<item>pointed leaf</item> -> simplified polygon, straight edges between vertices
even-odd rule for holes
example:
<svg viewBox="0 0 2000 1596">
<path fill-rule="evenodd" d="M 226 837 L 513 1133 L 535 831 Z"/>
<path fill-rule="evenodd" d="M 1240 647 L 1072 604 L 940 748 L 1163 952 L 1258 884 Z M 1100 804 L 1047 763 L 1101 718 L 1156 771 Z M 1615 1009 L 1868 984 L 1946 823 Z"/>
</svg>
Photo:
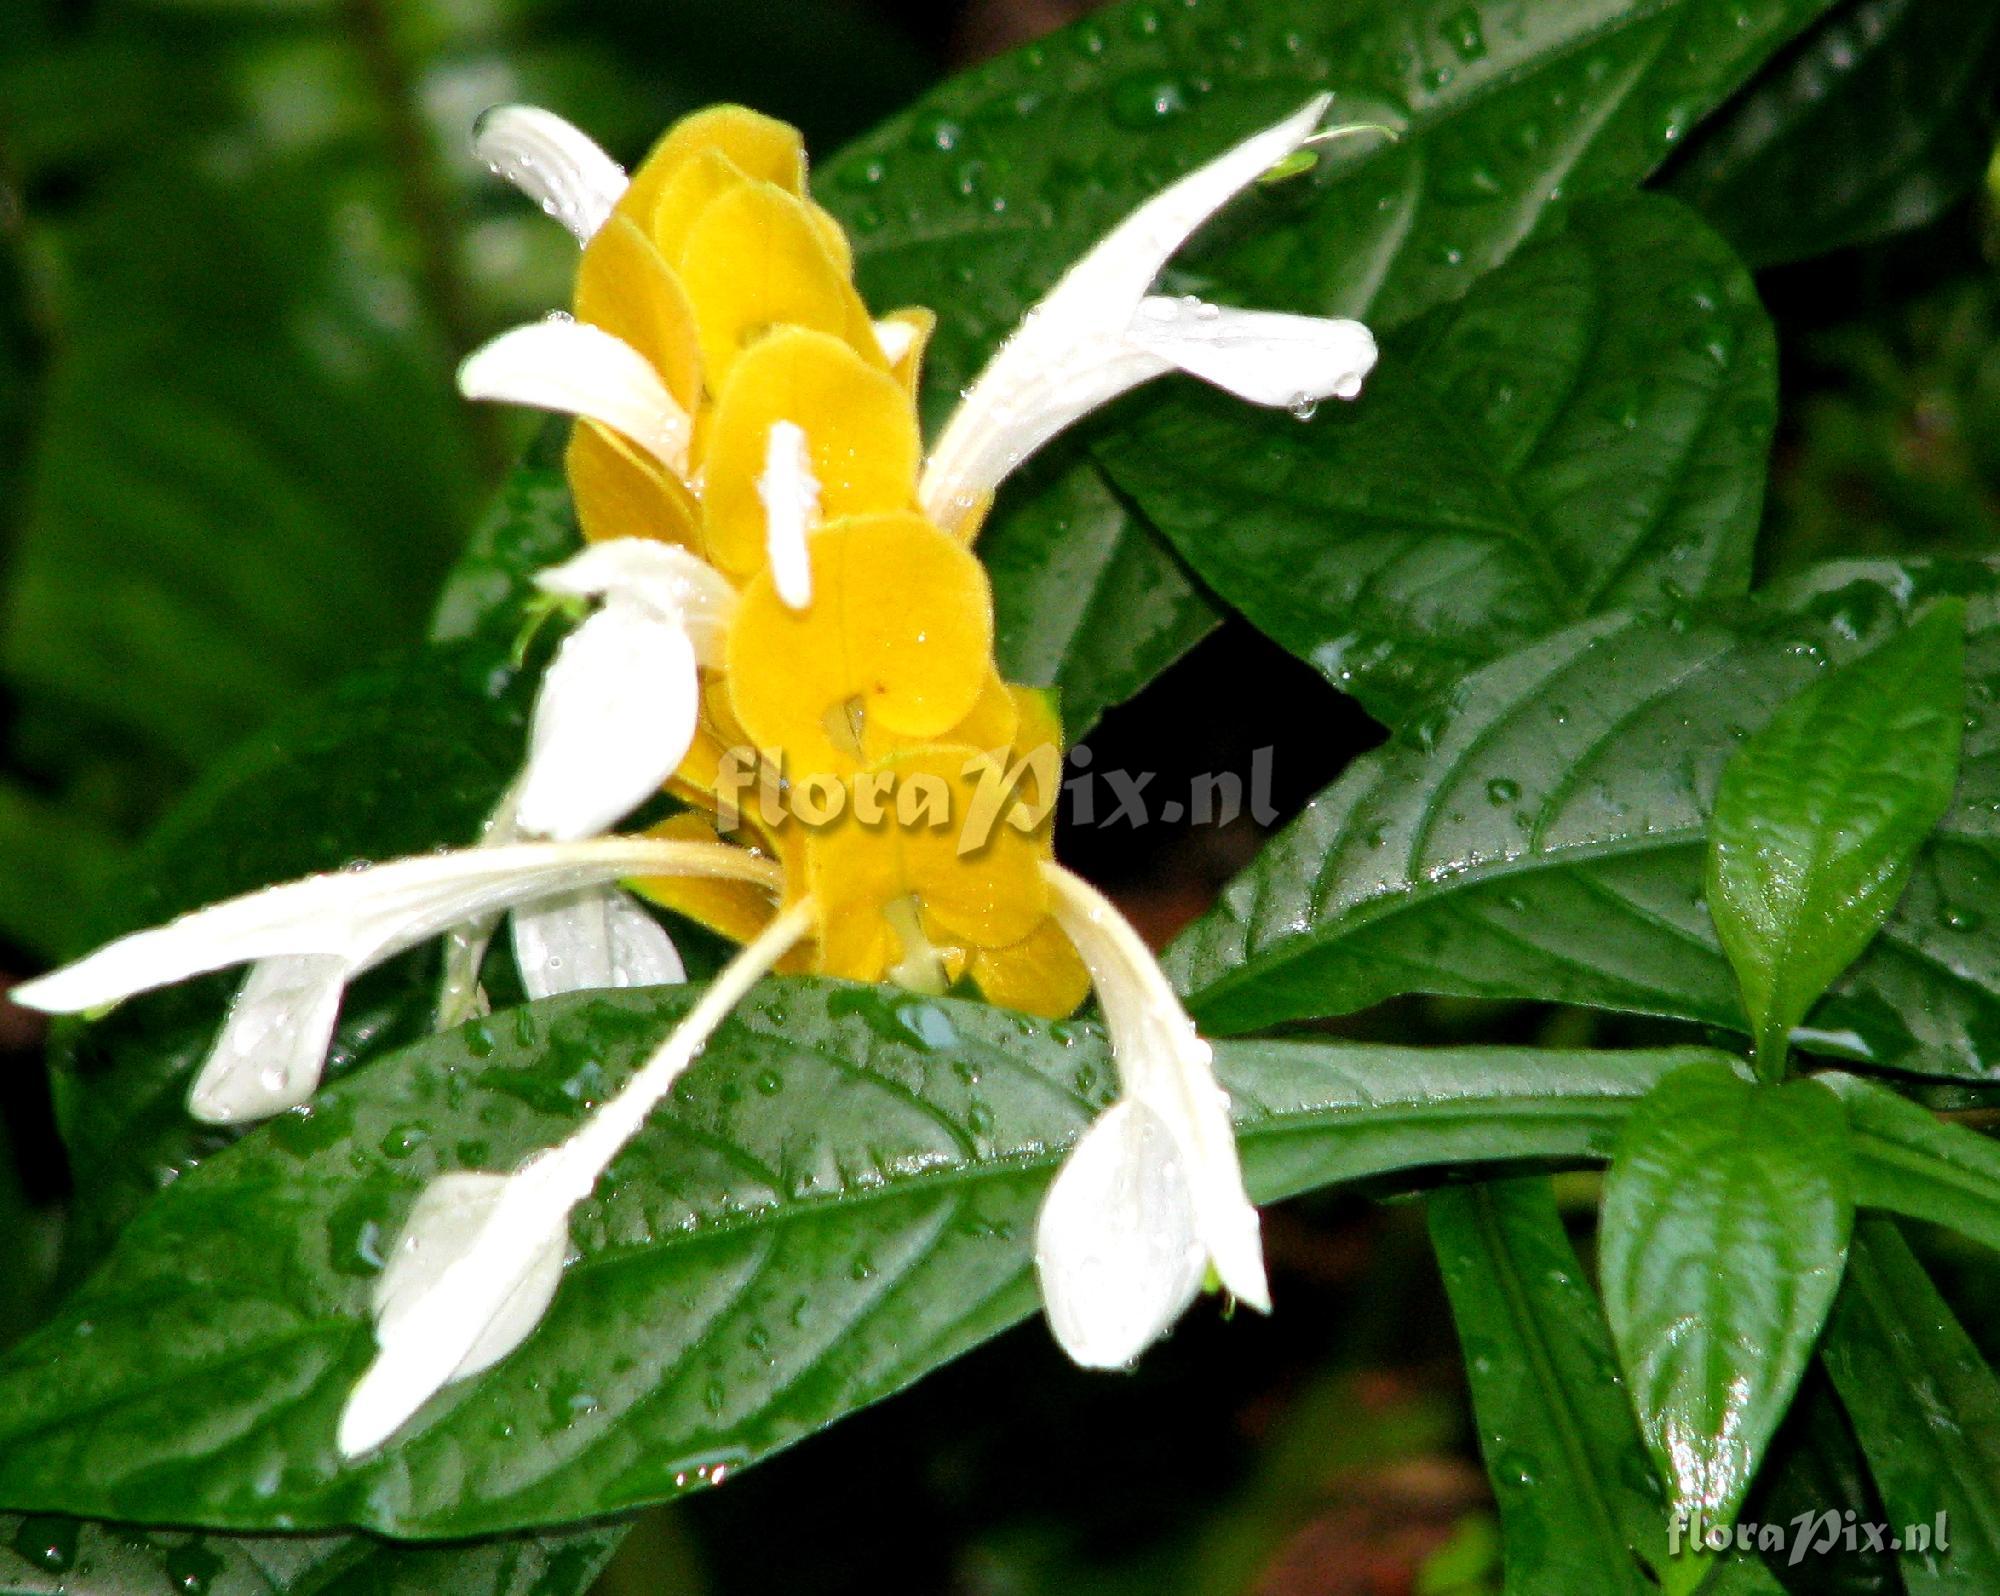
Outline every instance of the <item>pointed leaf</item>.
<svg viewBox="0 0 2000 1596">
<path fill-rule="evenodd" d="M 1468 1369 L 1482 1449 L 1501 1515 L 1506 1576 L 1510 1590 L 1600 1590 L 1605 1596 L 1652 1591 L 1645 1568 L 1659 1565 L 1666 1552 L 1662 1496 L 1637 1431 L 1602 1311 L 1566 1234 L 1547 1178 L 1527 1177 L 1436 1191 L 1429 1200 L 1430 1228 Z"/>
<path fill-rule="evenodd" d="M 1724 1065 L 1701 1063 L 1666 1079 L 1628 1119 L 1606 1178 L 1600 1250 L 1604 1302 L 1643 1432 L 1666 1484 L 1672 1509 L 1730 1524 L 1806 1365 L 1840 1279 L 1852 1216 L 1846 1120 L 1839 1098 L 1813 1081 L 1755 1086 Z"/>
<path fill-rule="evenodd" d="M 1870 940 L 1902 895 L 1916 851 L 1950 803 L 1957 781 L 1965 712 L 1963 604 L 1946 599 L 1873 654 L 1826 675 L 1784 706 L 1732 759 L 1722 774 L 1710 822 L 1706 901 L 1741 985 L 1761 1065 L 1772 1075 L 1782 1068 L 1787 1036 L 1823 992 Z"/>
<path fill-rule="evenodd" d="M 1589 621 L 1481 670 L 1405 737 L 1356 763 L 1277 838 L 1172 951 L 1168 962 L 1206 1028 L 1237 1032 L 1300 1017 L 1344 1013 L 1408 991 L 1537 998 L 1671 1015 L 1745 1031 L 1747 1023 L 1702 897 L 1708 813 L 1726 755 L 1826 667 L 1877 648 L 1930 599 L 1957 594 L 1968 599 L 1967 677 L 1978 724 L 1967 734 L 1959 799 L 1919 855 L 1905 899 L 1866 953 L 1810 1015 L 1795 1044 L 1887 1065 L 1974 1076 L 2000 1062 L 2000 944 L 1979 933 L 2000 920 L 2000 723 L 1982 708 L 2000 685 L 2000 580 L 1987 564 L 1923 562 L 1830 564 L 1756 605 Z"/>
<path fill-rule="evenodd" d="M 1393 334 L 1360 402 L 1325 405 L 1304 425 L 1273 427 L 1270 416 L 1190 384 L 1162 396 L 1097 448 L 1112 478 L 1227 603 L 1393 726 L 1486 660 L 1593 614 L 1673 597 L 1740 593 L 1747 588 L 1776 406 L 1776 341 L 1746 271 L 1693 213 L 1653 195 L 1580 205 L 1563 233 L 1530 244 L 1454 303 Z"/>
<path fill-rule="evenodd" d="M 385 1454 L 343 1465 L 333 1445 L 340 1406 L 374 1350 L 367 1304 L 386 1250 L 430 1177 L 459 1168 L 505 1169 L 566 1133 L 646 1055 L 692 1000 L 686 989 L 550 998 L 380 1059 L 180 1178 L 127 1228 L 109 1265 L 0 1365 L 0 1502 L 39 1510 L 235 1527 L 365 1527 L 397 1535 L 464 1536 L 612 1513 L 698 1487 L 912 1381 L 1034 1309 L 1030 1233 L 1041 1194 L 1063 1153 L 1106 1102 L 1113 1075 L 1094 1029 L 1036 1024 L 984 1005 L 800 980 L 767 983 L 725 1028 L 570 1226 L 576 1253 L 548 1317 L 517 1354 L 435 1399 Z M 1221 1077 L 1235 1091 L 1249 1188 L 1262 1201 L 1314 1186 L 1461 1160 L 1602 1158 L 1636 1097 L 1699 1052 L 1608 1054 L 1243 1043 L 1220 1049 Z"/>
<path fill-rule="evenodd" d="M 1859 1226 L 1853 1240 L 1845 1283 L 1828 1321 L 1820 1355 L 1851 1418 L 1891 1521 L 1905 1585 L 1912 1596 L 1977 1596 L 2000 1587 L 2000 1380 L 1953 1314 L 1894 1225 L 1877 1219 Z"/>
<path fill-rule="evenodd" d="M 1364 316 L 1380 334 L 1453 299 L 1576 202 L 1632 187 L 1780 44 L 1825 9 L 1826 0 L 1780 0 L 1751 12 L 1732 0 L 1579 0 L 1519 7 L 1492 0 L 1367 0 L 1332 8 L 1313 0 L 1275 0 L 1240 13 L 1128 0 L 950 81 L 819 168 L 816 193 L 853 229 L 859 279 L 872 304 L 928 303 L 942 316 L 926 363 L 929 431 L 1024 313 L 1109 226 L 1174 177 L 1330 88 L 1343 118 L 1393 122 L 1398 142 L 1352 140 L 1325 153 L 1320 171 L 1248 197 L 1217 230 L 1221 243 L 1182 262 L 1186 284 L 1249 307 Z M 1054 447 L 1046 471 L 1003 492 L 985 536 L 1013 544 L 1000 576 L 1002 613 L 1016 605 L 1007 588 L 1043 589 L 1080 558 L 1053 534 L 1068 512 L 1036 503 L 1043 493 L 1104 495 L 1080 442 Z M 1186 600 L 1121 618 L 1114 639 L 1072 629 L 1070 608 L 1058 607 L 1029 652 L 1056 664 L 1030 680 L 1069 689 L 1069 657 L 1085 682 L 1125 681 L 1187 647 L 1188 607 Z M 1081 525 L 1091 566 L 1158 564 L 1156 533 L 1114 500 L 1110 518 Z M 1261 438 L 1285 437 L 1290 420 L 1260 412 Z M 1133 416 L 1184 383 L 1170 383 L 1134 403 Z"/>
</svg>

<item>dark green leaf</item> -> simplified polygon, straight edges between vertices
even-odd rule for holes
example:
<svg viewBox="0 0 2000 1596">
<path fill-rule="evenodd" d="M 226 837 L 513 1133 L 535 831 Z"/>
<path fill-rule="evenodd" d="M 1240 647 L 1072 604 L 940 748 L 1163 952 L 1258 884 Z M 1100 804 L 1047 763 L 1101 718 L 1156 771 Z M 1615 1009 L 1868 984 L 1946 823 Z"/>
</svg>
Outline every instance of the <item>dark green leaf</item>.
<svg viewBox="0 0 2000 1596">
<path fill-rule="evenodd" d="M 1941 1121 L 1928 1110 L 1876 1084 L 1832 1072 L 1819 1078 L 1846 1102 L 1852 1134 L 1854 1198 L 1858 1206 L 1880 1209 L 1954 1228 L 1989 1247 L 2000 1249 L 2000 1145 L 1966 1127 Z"/>
<path fill-rule="evenodd" d="M 1660 1566 L 1666 1552 L 1663 1503 L 1633 1419 L 1603 1313 L 1564 1230 L 1547 1178 L 1525 1178 L 1437 1191 L 1429 1201 L 1430 1227 L 1465 1357 L 1487 1470 L 1499 1505 L 1509 1590 L 1596 1591 L 1608 1596 L 1653 1590 L 1644 1568 Z"/>
<path fill-rule="evenodd" d="M 1851 1246 L 1846 1281 L 1829 1318 L 1820 1354 L 1848 1411 L 1891 1519 L 1888 1533 L 1904 1540 L 1899 1559 L 1910 1596 L 1981 1596 L 2000 1587 L 2000 1384 L 1892 1223 L 1874 1220 L 1858 1227 Z M 1917 1548 L 1912 1530 L 1929 1531 L 1929 1546 Z"/>
<path fill-rule="evenodd" d="M 1785 706 L 1724 767 L 1710 820 L 1706 902 L 1739 980 L 1761 1067 L 1772 1076 L 1782 1070 L 1789 1034 L 1826 989 L 1870 941 L 1905 889 L 1915 853 L 1950 804 L 1956 784 L 1964 726 L 1964 610 L 1959 600 L 1944 600 L 1881 649 L 1816 681 Z"/>
<path fill-rule="evenodd" d="M 1666 1078 L 1627 1120 L 1606 1178 L 1600 1247 L 1604 1301 L 1639 1419 L 1676 1511 L 1700 1514 L 1717 1525 L 1730 1524 L 1791 1398 L 1840 1281 L 1852 1216 L 1846 1118 L 1839 1098 L 1814 1081 L 1754 1086 L 1723 1064 L 1700 1064 Z"/>
<path fill-rule="evenodd" d="M 2000 945 L 1978 933 L 2000 919 L 2000 724 L 1986 710 L 2000 684 L 2000 606 L 1993 567 L 1972 563 L 1832 564 L 1757 606 L 1591 621 L 1486 667 L 1401 741 L 1358 762 L 1273 843 L 1174 950 L 1170 963 L 1208 1028 L 1232 1031 L 1361 1008 L 1406 991 L 1539 998 L 1667 1014 L 1743 1030 L 1747 1024 L 1702 899 L 1707 814 L 1721 766 L 1733 747 L 1824 668 L 1876 646 L 1930 598 L 1960 593 L 1969 599 L 1968 683 L 1972 714 L 1958 802 L 1919 857 L 1908 894 L 1873 946 L 1813 1013 L 1799 1044 L 1942 1073 L 1979 1074 L 2000 1058 Z"/>
<path fill-rule="evenodd" d="M 1682 206 L 1638 194 L 1579 207 L 1564 232 L 1527 246 L 1456 301 L 1391 336 L 1363 399 L 1289 428 L 1217 391 L 1182 384 L 1098 447 L 1112 477 L 1226 602 L 1393 726 L 1491 658 L 1594 614 L 1672 598 L 1745 591 L 1776 410 L 1776 341 L 1749 278 L 1723 243 Z"/>
<path fill-rule="evenodd" d="M 179 1592 L 194 1596 L 547 1596 L 584 1596 L 625 1535 L 623 1528 L 598 1528 L 534 1539 L 503 1539 L 462 1546 L 395 1546 L 359 1536 L 250 1538 L 0 1515 L 0 1596 L 137 1596 L 143 1592 Z"/>
<path fill-rule="evenodd" d="M 1934 218 L 1971 188 L 1985 168 L 1993 146 L 1996 53 L 2000 51 L 2000 7 L 1988 0 L 1845 0 L 1778 56 L 1700 132 L 1668 181 L 1671 190 L 1701 210 L 1756 267 L 1778 264 L 1920 225 Z"/>
<path fill-rule="evenodd" d="M 243 1528 L 353 1526 L 420 1536 L 463 1536 L 605 1514 L 695 1488 L 898 1388 L 1032 1311 L 1028 1237 L 1042 1190 L 1063 1150 L 1106 1099 L 1112 1073 L 1094 1030 L 1041 1025 L 984 1005 L 805 980 L 768 983 L 725 1029 L 572 1225 L 579 1256 L 549 1317 L 527 1345 L 490 1375 L 440 1396 L 385 1456 L 344 1467 L 332 1447 L 337 1412 L 373 1348 L 367 1309 L 373 1274 L 423 1181 L 445 1168 L 507 1167 L 566 1133 L 648 1053 L 693 997 L 687 988 L 549 1000 L 422 1043 L 356 1073 L 178 1180 L 125 1228 L 112 1262 L 0 1365 L 0 1501 L 20 1508 Z M 1221 1070 L 1237 1096 L 1248 1180 L 1261 1201 L 1337 1181 L 1455 1160 L 1602 1158 L 1630 1104 L 1664 1073 L 1703 1053 L 1460 1052 L 1248 1042 L 1221 1049 Z"/>
<path fill-rule="evenodd" d="M 166 920 L 185 910 L 360 858 L 382 859 L 470 842 L 518 764 L 524 733 L 523 691 L 474 652 L 438 648 L 352 679 L 242 747 L 181 804 L 131 862 L 121 890 L 111 893 L 92 933 L 98 940 Z M 101 1021 L 59 1024 L 52 1059 L 60 1119 L 78 1189 L 66 1268 L 94 1264 L 118 1228 L 155 1192 L 236 1134 L 191 1122 L 183 1105 L 192 1072 L 211 1044 L 239 976 L 232 971 L 136 999 Z M 362 1059 L 425 1033 L 435 999 L 436 956 L 422 949 L 373 972 L 351 987 L 329 1066 L 336 1075 Z"/>
<path fill-rule="evenodd" d="M 1020 509 L 997 517 L 982 536 L 979 551 L 992 577 L 996 612 L 995 658 L 1007 680 L 1058 688 L 1065 733 L 1072 743 L 1084 736 L 1106 708 L 1125 700 L 1206 635 L 1218 621 L 1215 606 L 1159 537 L 1131 518 L 1123 502 L 1093 463 L 1067 455 L 1031 465 L 1020 484 Z"/>
<path fill-rule="evenodd" d="M 932 427 L 1023 313 L 1114 222 L 1162 185 L 1323 90 L 1335 91 L 1337 119 L 1390 119 L 1403 130 L 1397 144 L 1354 140 L 1326 151 L 1320 171 L 1246 199 L 1219 246 L 1186 263 L 1185 285 L 1270 308 L 1364 315 L 1382 333 L 1458 296 L 1572 203 L 1631 187 L 1774 49 L 1823 10 L 1827 0 L 1780 0 L 1751 12 L 1732 0 L 1542 0 L 1526 7 L 1495 0 L 1266 0 L 1184 7 L 1130 0 L 950 81 L 825 165 L 819 195 L 854 230 L 859 276 L 872 304 L 925 303 L 940 311 L 925 394 Z M 1067 689 L 1070 648 L 1086 683 L 1124 682 L 1187 645 L 1184 606 L 1120 619 L 1118 644 L 1074 629 L 1071 606 L 1052 611 L 1047 637 L 1019 638 L 1013 657 L 1055 661 L 1038 674 Z M 1077 559 L 1049 535 L 1073 513 L 1019 483 L 1000 502 L 987 537 L 1012 544 L 1000 595 L 1002 612 L 1036 613 L 1006 589 L 1039 590 Z M 1117 525 L 1088 518 L 1089 565 L 1160 563 L 1150 528 L 1127 516 Z M 1096 472 L 1076 444 L 1058 445 L 1040 491 L 1102 497 L 1103 487 L 1071 475 Z M 1265 436 L 1285 436 L 1289 418 L 1264 413 Z"/>
</svg>

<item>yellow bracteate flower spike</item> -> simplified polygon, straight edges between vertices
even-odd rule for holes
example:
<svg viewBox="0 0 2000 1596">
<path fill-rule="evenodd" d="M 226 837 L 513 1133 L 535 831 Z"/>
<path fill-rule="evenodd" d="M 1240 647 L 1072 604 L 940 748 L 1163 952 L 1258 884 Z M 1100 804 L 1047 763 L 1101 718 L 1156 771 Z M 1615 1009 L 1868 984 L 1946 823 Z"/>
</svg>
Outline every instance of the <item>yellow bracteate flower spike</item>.
<svg viewBox="0 0 2000 1596">
<path fill-rule="evenodd" d="M 787 420 L 803 431 L 818 492 L 819 515 L 826 521 L 870 512 L 911 510 L 922 446 L 909 393 L 894 376 L 859 356 L 845 341 L 822 332 L 788 327 L 770 333 L 738 359 L 719 395 L 704 435 L 703 544 L 710 560 L 734 578 L 753 577 L 765 564 L 766 512 L 759 490 L 772 425 Z"/>
</svg>

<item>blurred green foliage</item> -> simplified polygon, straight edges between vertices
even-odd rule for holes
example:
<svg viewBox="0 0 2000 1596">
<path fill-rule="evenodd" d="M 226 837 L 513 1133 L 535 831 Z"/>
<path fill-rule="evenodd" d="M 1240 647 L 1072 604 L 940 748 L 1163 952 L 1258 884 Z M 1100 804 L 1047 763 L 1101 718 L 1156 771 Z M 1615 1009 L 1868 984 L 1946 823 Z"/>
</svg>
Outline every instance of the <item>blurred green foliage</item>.
<svg viewBox="0 0 2000 1596">
<path fill-rule="evenodd" d="M 439 581 L 523 435 L 516 420 L 459 402 L 450 384 L 454 361 L 494 329 L 565 304 L 575 248 L 472 159 L 468 129 L 485 106 L 519 98 L 558 106 L 630 160 L 680 111 L 722 97 L 744 98 L 799 121 L 822 148 L 907 99 L 931 69 L 902 33 L 842 0 L 793 0 L 761 11 L 705 0 L 596 4 L 573 0 L 7 0 L 0 7 L 0 526 L 8 537 L 0 664 L 12 705 L 0 802 L 0 845 L 29 871 L 0 887 L 0 931 L 44 954 L 74 946 L 68 905 L 204 763 L 355 662 L 419 638 Z"/>
</svg>

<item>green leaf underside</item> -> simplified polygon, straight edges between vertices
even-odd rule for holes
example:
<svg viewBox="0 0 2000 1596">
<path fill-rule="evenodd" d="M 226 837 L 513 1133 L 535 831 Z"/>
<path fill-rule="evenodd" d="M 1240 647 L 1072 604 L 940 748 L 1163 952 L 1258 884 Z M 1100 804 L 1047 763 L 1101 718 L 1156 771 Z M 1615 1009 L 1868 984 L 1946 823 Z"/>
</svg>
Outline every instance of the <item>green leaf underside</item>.
<svg viewBox="0 0 2000 1596">
<path fill-rule="evenodd" d="M 2000 1053 L 2000 948 L 1978 932 L 2000 918 L 2000 728 L 1986 711 L 2000 678 L 2000 578 L 1992 566 L 1967 562 L 1829 564 L 1757 604 L 1594 619 L 1480 671 L 1407 738 L 1361 760 L 1311 804 L 1170 952 L 1169 963 L 1205 1028 L 1233 1033 L 1301 1017 L 1351 1012 L 1403 992 L 1535 998 L 1663 1014 L 1744 1030 L 1746 1021 L 1702 897 L 1707 811 L 1728 753 L 1821 670 L 1877 646 L 1927 601 L 1953 593 L 1967 597 L 1969 722 L 1958 799 L 1915 863 L 1908 892 L 1877 940 L 1811 1015 L 1801 1045 L 1947 1074 L 1981 1074 Z"/>
<path fill-rule="evenodd" d="M 135 1596 L 141 1592 L 185 1592 L 208 1596 L 529 1596 L 584 1596 L 625 1537 L 623 1527 L 601 1527 L 536 1538 L 498 1539 L 476 1545 L 397 1546 L 362 1537 L 242 1537 L 97 1524 L 57 1518 L 0 1515 L 0 1596 Z"/>
<path fill-rule="evenodd" d="M 1528 8 L 1447 0 L 1362 0 L 1332 10 L 1312 0 L 1217 0 L 1192 8 L 1131 0 L 952 80 L 821 166 L 815 191 L 853 233 L 859 279 L 871 305 L 930 304 L 941 317 L 927 360 L 926 411 L 932 432 L 993 349 L 1064 270 L 1124 214 L 1180 174 L 1327 89 L 1336 95 L 1332 120 L 1388 120 L 1402 131 L 1395 145 L 1356 138 L 1325 151 L 1319 171 L 1249 196 L 1179 268 L 1184 284 L 1237 304 L 1366 317 L 1379 334 L 1457 296 L 1575 202 L 1639 183 L 1683 135 L 1788 37 L 1823 11 L 1827 0 L 1782 0 L 1750 10 L 1731 0 L 1590 0 Z M 1030 632 L 1014 627 L 1003 662 L 1038 686 L 1081 678 L 1080 706 L 1102 691 L 1130 692 L 1200 636 L 1206 600 L 1181 580 L 1169 582 L 1160 602 L 1109 630 L 1074 626 L 1075 604 L 1057 607 Z M 1106 494 L 1079 439 L 1055 445 L 1047 473 L 1004 494 L 985 536 L 1007 553 L 997 564 L 1001 614 L 1035 614 L 1022 599 L 1079 559 L 1057 530 L 1076 516 L 1072 498 Z M 1121 574 L 1137 566 L 1172 571 L 1151 527 L 1122 509 L 1085 520 L 1096 587 L 1085 608 L 1119 604 Z M 1284 414 L 1259 413 L 1270 437 L 1295 426 Z M 1177 382 L 1134 402 L 1135 416 Z M 1069 711 L 1073 735 L 1088 722 Z"/>
<path fill-rule="evenodd" d="M 1992 82 L 2000 33 L 2000 7 L 1991 0 L 1845 0 L 1779 54 L 1724 111 L 1702 128 L 1668 180 L 1669 190 L 1696 207 L 1759 269 L 1921 225 L 1939 215 L 1974 185 L 1990 157 L 1993 140 Z"/>
<path fill-rule="evenodd" d="M 1430 1227 L 1466 1363 L 1485 1461 L 1500 1511 L 1509 1589 L 1640 1594 L 1654 1589 L 1641 1564 L 1657 1564 L 1666 1551 L 1662 1497 L 1633 1420 L 1603 1313 L 1566 1235 L 1547 1178 L 1527 1177 L 1435 1192 L 1429 1200 Z"/>
<path fill-rule="evenodd" d="M 1098 447 L 1112 477 L 1226 602 L 1394 726 L 1485 661 L 1591 615 L 1676 597 L 1738 594 L 1746 589 L 1776 408 L 1776 341 L 1746 272 L 1691 212 L 1656 196 L 1635 195 L 1578 206 L 1565 231 L 1529 244 L 1460 299 L 1391 336 L 1362 400 L 1289 428 L 1217 391 L 1182 384 Z"/>
<path fill-rule="evenodd" d="M 387 859 L 470 842 L 517 766 L 525 733 L 522 690 L 491 674 L 476 649 L 433 649 L 349 680 L 247 744 L 188 796 L 130 863 L 120 888 L 107 895 L 95 934 L 108 938 L 259 887 L 364 859 Z M 241 973 L 228 971 L 134 999 L 101 1022 L 59 1024 L 52 1054 L 58 1115 L 79 1192 L 66 1242 L 68 1273 L 95 1262 L 119 1228 L 163 1186 L 237 1134 L 191 1122 L 183 1104 L 194 1071 L 210 1046 Z M 435 998 L 435 952 L 421 948 L 358 980 L 348 992 L 329 1070 L 336 1077 L 365 1057 L 426 1034 Z"/>
<path fill-rule="evenodd" d="M 1903 1549 L 1899 1567 L 1911 1596 L 1980 1596 L 2000 1587 L 2000 1383 L 1893 1224 L 1875 1220 L 1856 1227 L 1845 1283 L 1830 1315 L 1820 1354 L 1854 1426 L 1891 1522 L 1890 1535 L 1901 1535 L 1909 1525 L 1946 1526 L 1949 1548 Z"/>
<path fill-rule="evenodd" d="M 1823 676 L 1785 706 L 1731 760 L 1722 774 L 1710 820 L 1706 899 L 1721 942 L 1739 979 L 1761 1066 L 1774 1075 L 1783 1065 L 1787 1037 L 1826 988 L 1859 955 L 1903 892 L 1916 851 L 1949 805 L 1957 781 L 1964 713 L 1963 605 L 1947 599 L 1873 653 Z"/>
<path fill-rule="evenodd" d="M 1754 1086 L 1725 1065 L 1701 1063 L 1666 1079 L 1626 1121 L 1605 1183 L 1600 1250 L 1604 1303 L 1644 1434 L 1676 1510 L 1701 1512 L 1720 1525 L 1731 1521 L 1799 1380 L 1839 1283 L 1852 1218 L 1846 1121 L 1840 1098 L 1814 1081 Z"/>
<path fill-rule="evenodd" d="M 685 989 L 556 1000 L 507 1012 L 379 1061 L 181 1178 L 126 1228 L 111 1262 L 0 1366 L 0 1503 L 92 1517 L 269 1529 L 350 1526 L 424 1538 L 482 1534 L 603 1514 L 693 1489 L 902 1386 L 1033 1310 L 1028 1238 L 1042 1189 L 1067 1145 L 1106 1102 L 1112 1073 L 1093 1029 L 1042 1025 L 986 1006 L 803 980 L 768 983 L 730 1023 L 571 1225 L 579 1254 L 543 1327 L 499 1369 L 440 1396 L 386 1456 L 343 1469 L 331 1446 L 338 1408 L 373 1350 L 366 1309 L 374 1273 L 423 1181 L 445 1168 L 506 1167 L 563 1134 L 653 1046 L 690 1000 Z M 1260 1200 L 1388 1170 L 1464 1160 L 1568 1160 L 1606 1155 L 1623 1111 L 1656 1080 L 1701 1052 L 1613 1054 L 1411 1050 L 1249 1043 L 1224 1046 L 1220 1069 L 1237 1096 L 1249 1186 Z"/>
</svg>

